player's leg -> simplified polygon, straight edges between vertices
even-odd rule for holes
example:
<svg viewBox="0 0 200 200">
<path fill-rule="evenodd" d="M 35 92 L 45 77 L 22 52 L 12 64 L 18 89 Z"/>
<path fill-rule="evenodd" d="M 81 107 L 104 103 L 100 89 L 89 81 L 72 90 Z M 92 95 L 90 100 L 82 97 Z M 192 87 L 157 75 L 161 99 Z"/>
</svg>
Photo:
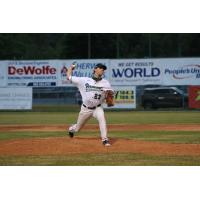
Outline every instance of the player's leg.
<svg viewBox="0 0 200 200">
<path fill-rule="evenodd" d="M 81 108 L 81 112 L 80 110 L 78 118 L 77 121 L 77 123 L 69 127 L 69 136 L 72 137 L 74 136 L 74 133 L 78 132 L 83 127 L 87 121 L 91 118 L 93 111 L 86 108 L 82 106 Z"/>
<path fill-rule="evenodd" d="M 109 142 L 108 141 L 107 132 L 107 128 L 106 121 L 103 108 L 101 107 L 97 107 L 94 112 L 93 115 L 98 121 L 99 122 L 99 126 L 101 135 L 102 141 L 105 146 L 110 146 Z"/>
</svg>

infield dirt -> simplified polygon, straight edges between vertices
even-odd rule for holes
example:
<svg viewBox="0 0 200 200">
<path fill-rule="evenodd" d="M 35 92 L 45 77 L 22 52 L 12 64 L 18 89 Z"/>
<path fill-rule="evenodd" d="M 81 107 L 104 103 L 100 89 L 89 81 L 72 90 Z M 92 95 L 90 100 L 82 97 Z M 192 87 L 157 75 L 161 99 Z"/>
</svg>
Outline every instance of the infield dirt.
<svg viewBox="0 0 200 200">
<path fill-rule="evenodd" d="M 109 153 L 118 152 L 143 153 L 153 155 L 200 155 L 200 144 L 173 144 L 161 142 L 155 142 L 143 141 L 128 139 L 115 138 L 111 138 L 110 141 L 112 145 L 111 147 L 104 147 L 101 143 L 100 138 L 96 137 L 81 137 L 77 136 L 71 139 L 67 137 L 60 137 L 38 138 L 4 140 L 0 141 L 0 155 L 66 155 L 70 154 L 93 153 Z M 200 126 L 195 124 L 184 125 L 180 124 L 174 125 L 158 125 L 154 124 L 148 125 L 136 125 L 114 124 L 112 125 L 108 125 L 108 129 L 114 131 L 124 131 L 122 130 L 131 131 L 131 130 L 138 131 L 150 130 L 159 131 L 163 130 L 168 131 L 172 131 L 176 130 L 183 131 L 200 131 Z M 8 133 L 16 130 L 21 131 L 65 131 L 68 127 L 65 125 L 53 125 L 49 126 L 39 125 L 0 125 L 0 133 L 3 131 L 8 131 Z M 98 130 L 98 125 L 93 125 L 89 124 L 84 127 L 84 131 L 93 131 Z"/>
</svg>

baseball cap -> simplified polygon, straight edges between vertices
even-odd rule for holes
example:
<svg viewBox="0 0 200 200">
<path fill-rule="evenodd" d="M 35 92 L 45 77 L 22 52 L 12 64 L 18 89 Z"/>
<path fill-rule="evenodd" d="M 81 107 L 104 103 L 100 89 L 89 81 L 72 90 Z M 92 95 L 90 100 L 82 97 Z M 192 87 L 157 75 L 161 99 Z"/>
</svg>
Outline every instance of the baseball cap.
<svg viewBox="0 0 200 200">
<path fill-rule="evenodd" d="M 107 69 L 107 67 L 101 63 L 99 63 L 95 66 L 95 70 L 97 68 L 101 68 L 105 70 Z"/>
</svg>

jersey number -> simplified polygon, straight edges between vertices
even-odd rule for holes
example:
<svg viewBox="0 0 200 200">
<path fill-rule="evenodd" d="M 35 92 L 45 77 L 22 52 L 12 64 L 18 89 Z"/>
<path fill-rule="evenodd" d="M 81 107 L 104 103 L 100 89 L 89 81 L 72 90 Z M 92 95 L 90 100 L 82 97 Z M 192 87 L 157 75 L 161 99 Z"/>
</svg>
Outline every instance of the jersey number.
<svg viewBox="0 0 200 200">
<path fill-rule="evenodd" d="M 98 99 L 98 101 L 101 97 L 101 94 L 95 94 L 94 99 Z"/>
</svg>

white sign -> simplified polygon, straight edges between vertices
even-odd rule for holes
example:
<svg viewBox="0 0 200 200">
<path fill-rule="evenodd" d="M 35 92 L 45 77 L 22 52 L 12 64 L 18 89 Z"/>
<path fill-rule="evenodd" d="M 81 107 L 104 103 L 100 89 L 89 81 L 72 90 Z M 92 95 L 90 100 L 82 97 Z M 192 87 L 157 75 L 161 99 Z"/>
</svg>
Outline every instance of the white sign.
<svg viewBox="0 0 200 200">
<path fill-rule="evenodd" d="M 34 87 L 35 87 L 56 86 L 57 78 L 57 76 L 56 61 L 52 61 L 48 60 L 44 61 L 43 60 L 39 61 L 9 61 L 7 65 L 7 83 L 9 87 L 27 87 L 25 86 Z"/>
<path fill-rule="evenodd" d="M 200 58 L 176 58 L 172 59 L 131 59 L 111 60 L 110 67 L 111 65 L 110 72 L 110 81 L 112 85 L 200 85 Z"/>
<path fill-rule="evenodd" d="M 164 59 L 160 61 L 160 69 L 163 69 L 163 85 L 200 85 L 200 58 L 184 58 L 186 59 L 180 58 L 182 59 Z"/>
<path fill-rule="evenodd" d="M 114 86 L 113 88 L 115 92 L 115 105 L 112 107 L 107 107 L 107 105 L 104 105 L 104 108 L 107 109 L 114 109 L 118 108 L 125 109 L 123 108 L 127 109 L 125 108 L 131 109 L 136 108 L 136 87 L 134 86 L 120 86 L 116 87 Z"/>
<path fill-rule="evenodd" d="M 140 85 L 155 84 L 159 85 L 162 84 L 162 70 L 159 66 L 159 60 L 155 59 L 114 59 L 116 60 L 111 60 L 110 65 L 110 79 L 111 85 L 121 86 L 124 85 Z"/>
<path fill-rule="evenodd" d="M 7 110 L 13 109 L 15 110 L 32 109 L 32 88 L 10 88 L 6 87 L 8 88 L 0 88 L 0 109 Z"/>
<path fill-rule="evenodd" d="M 6 70 L 7 68 L 6 63 L 8 62 L 4 61 L 0 61 L 0 87 L 3 87 L 7 85 L 7 81 L 6 83 L 7 79 Z"/>
</svg>

